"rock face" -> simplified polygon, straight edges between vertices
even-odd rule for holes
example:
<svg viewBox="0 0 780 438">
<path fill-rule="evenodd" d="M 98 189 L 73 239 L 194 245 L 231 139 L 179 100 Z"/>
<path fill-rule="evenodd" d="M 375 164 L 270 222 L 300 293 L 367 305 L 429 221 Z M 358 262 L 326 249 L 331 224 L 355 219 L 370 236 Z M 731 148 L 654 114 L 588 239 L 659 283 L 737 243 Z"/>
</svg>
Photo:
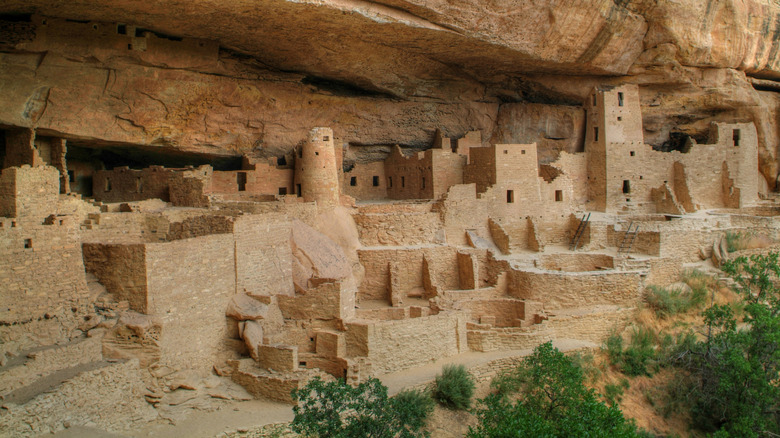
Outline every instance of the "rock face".
<svg viewBox="0 0 780 438">
<path fill-rule="evenodd" d="M 10 0 L 2 3 L 0 83 L 4 83 L 0 125 L 34 127 L 90 146 L 143 147 L 145 151 L 203 154 L 207 157 L 240 155 L 270 149 L 291 150 L 312 126 L 331 126 L 344 142 L 354 146 L 398 144 L 417 147 L 430 146 L 436 128 L 454 138 L 472 130 L 483 130 L 483 141 L 539 142 L 541 160 L 580 144 L 581 102 L 595 84 L 640 83 L 647 142 L 661 147 L 674 141 L 673 132 L 702 137 L 711 121 L 757 123 L 764 175 L 771 186 L 776 175 L 777 122 L 780 58 L 775 29 L 780 7 L 767 0 L 513 1 L 386 0 L 375 2 L 352 0 L 225 2 L 184 1 L 110 2 L 83 0 L 54 4 L 41 0 Z M 535 107 L 528 104 L 572 105 L 572 109 Z"/>
</svg>

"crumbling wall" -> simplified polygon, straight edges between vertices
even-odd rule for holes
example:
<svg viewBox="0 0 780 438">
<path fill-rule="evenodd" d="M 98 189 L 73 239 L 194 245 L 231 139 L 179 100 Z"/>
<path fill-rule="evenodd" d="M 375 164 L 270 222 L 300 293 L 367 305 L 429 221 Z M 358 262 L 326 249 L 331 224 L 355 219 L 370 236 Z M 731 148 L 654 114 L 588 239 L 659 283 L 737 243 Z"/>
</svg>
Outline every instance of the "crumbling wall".
<svg viewBox="0 0 780 438">
<path fill-rule="evenodd" d="M 382 249 L 358 250 L 359 261 L 365 267 L 365 276 L 358 289 L 358 301 L 367 300 L 385 300 L 389 302 L 389 275 L 388 266 L 391 261 L 399 264 L 399 288 L 404 291 L 423 290 L 423 276 L 422 261 L 425 256 L 433 275 L 432 281 L 446 290 L 453 290 L 458 288 L 458 280 L 456 255 L 457 249 L 449 246 L 431 246 L 422 248 L 400 249 Z"/>
</svg>

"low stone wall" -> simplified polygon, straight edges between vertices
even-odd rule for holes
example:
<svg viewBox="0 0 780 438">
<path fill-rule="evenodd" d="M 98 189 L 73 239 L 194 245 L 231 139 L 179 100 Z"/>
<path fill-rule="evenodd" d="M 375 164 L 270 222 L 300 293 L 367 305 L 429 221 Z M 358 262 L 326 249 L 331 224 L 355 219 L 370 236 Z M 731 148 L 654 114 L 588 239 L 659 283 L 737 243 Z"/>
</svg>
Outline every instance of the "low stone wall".
<svg viewBox="0 0 780 438">
<path fill-rule="evenodd" d="M 459 312 L 443 312 L 437 315 L 393 321 L 360 321 L 347 324 L 346 340 L 348 357 L 366 357 L 373 364 L 373 374 L 382 374 L 414 367 L 445 357 L 451 356 L 466 351 L 466 339 L 465 318 Z"/>
<path fill-rule="evenodd" d="M 518 298 L 543 302 L 546 310 L 557 309 L 576 308 L 604 304 L 633 306 L 640 300 L 643 287 L 642 273 L 634 271 L 561 272 L 537 270 L 512 270 L 509 274 L 509 294 Z"/>
<path fill-rule="evenodd" d="M 614 268 L 613 256 L 605 254 L 593 254 L 583 253 L 567 254 L 563 254 L 542 255 L 541 260 L 541 267 L 548 270 L 572 272 L 596 271 L 602 268 Z"/>
</svg>

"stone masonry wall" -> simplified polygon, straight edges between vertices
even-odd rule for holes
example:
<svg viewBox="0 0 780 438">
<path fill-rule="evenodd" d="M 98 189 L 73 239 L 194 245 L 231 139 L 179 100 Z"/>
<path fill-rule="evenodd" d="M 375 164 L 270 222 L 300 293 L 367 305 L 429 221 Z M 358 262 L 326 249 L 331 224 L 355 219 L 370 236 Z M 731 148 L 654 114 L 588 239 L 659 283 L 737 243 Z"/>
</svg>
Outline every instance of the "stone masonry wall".
<svg viewBox="0 0 780 438">
<path fill-rule="evenodd" d="M 519 298 L 543 302 L 546 310 L 572 308 L 607 304 L 633 306 L 641 297 L 643 282 L 639 272 L 623 272 L 615 271 L 572 273 L 535 270 L 525 271 L 514 270 L 510 272 L 509 295 Z"/>
<path fill-rule="evenodd" d="M 234 240 L 232 235 L 222 234 L 146 245 L 146 260 L 148 284 L 148 313 L 161 318 L 163 327 L 160 343 L 162 364 L 205 371 L 210 369 L 214 361 L 226 349 L 227 330 L 225 312 L 228 303 L 235 290 Z"/>
<path fill-rule="evenodd" d="M 0 218 L 0 324 L 12 324 L 42 318 L 47 314 L 54 316 L 63 311 L 70 312 L 71 307 L 87 304 L 88 296 L 81 246 L 78 239 L 77 224 L 64 218 L 62 224 L 57 221 L 51 225 L 27 226 L 13 226 L 13 219 Z"/>
<path fill-rule="evenodd" d="M 465 344 L 465 325 L 457 312 L 445 312 L 437 315 L 393 321 L 369 322 L 358 322 L 347 324 L 347 356 L 367 356 L 373 367 L 373 373 L 377 375 L 410 368 L 428 363 L 441 358 L 451 356 L 464 351 L 464 346 L 459 344 L 459 336 Z"/>
<path fill-rule="evenodd" d="M 251 295 L 294 295 L 292 276 L 292 257 L 290 241 L 291 235 L 290 221 L 283 214 L 273 213 L 261 215 L 243 215 L 235 219 L 234 237 L 235 241 L 236 281 L 236 287 L 239 292 L 245 292 Z"/>
</svg>

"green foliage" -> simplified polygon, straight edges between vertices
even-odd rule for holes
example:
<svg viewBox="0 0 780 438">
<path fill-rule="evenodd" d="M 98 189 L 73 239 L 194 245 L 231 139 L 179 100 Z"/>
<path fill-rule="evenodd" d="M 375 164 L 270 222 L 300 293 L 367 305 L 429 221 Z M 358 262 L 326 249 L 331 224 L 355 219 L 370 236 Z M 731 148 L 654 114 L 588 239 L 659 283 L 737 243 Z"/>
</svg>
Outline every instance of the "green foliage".
<svg viewBox="0 0 780 438">
<path fill-rule="evenodd" d="M 706 338 L 689 346 L 687 352 L 676 362 L 691 373 L 687 388 L 692 407 L 692 416 L 696 422 L 695 426 L 706 432 L 717 432 L 715 436 L 755 437 L 780 433 L 780 381 L 778 377 L 780 370 L 780 294 L 777 287 L 780 270 L 777 253 L 766 256 L 741 257 L 726 263 L 722 269 L 736 281 L 736 288 L 745 303 L 741 318 L 737 316 L 730 305 L 714 305 L 705 311 Z"/>
<path fill-rule="evenodd" d="M 615 334 L 611 335 L 605 342 L 606 350 L 611 363 L 617 367 L 623 373 L 630 376 L 651 375 L 649 367 L 656 363 L 655 336 L 650 330 L 643 327 L 634 327 L 632 332 L 630 344 L 624 348 L 622 336 Z"/>
<path fill-rule="evenodd" d="M 424 393 L 413 391 L 405 391 L 392 398 L 387 397 L 387 388 L 377 379 L 373 378 L 353 388 L 340 380 L 327 383 L 318 378 L 313 378 L 305 387 L 291 392 L 298 404 L 293 409 L 295 417 L 291 425 L 293 432 L 324 438 L 361 438 L 365 437 L 384 438 L 408 438 L 428 436 L 423 430 L 427 418 L 433 409 L 433 401 Z"/>
<path fill-rule="evenodd" d="M 730 231 L 726 231 L 724 238 L 725 238 L 728 252 L 733 252 L 744 249 L 747 249 L 749 241 L 751 240 L 752 234 L 748 232 L 744 232 L 740 231 L 736 232 Z"/>
<path fill-rule="evenodd" d="M 473 438 L 480 437 L 502 438 L 507 437 L 565 437 L 578 436 L 601 437 L 632 437 L 641 436 L 632 422 L 626 420 L 617 407 L 610 407 L 599 401 L 597 393 L 584 385 L 583 371 L 572 360 L 556 349 L 549 342 L 539 346 L 514 370 L 493 381 L 493 385 L 498 391 L 482 400 L 476 412 L 479 419 L 479 426 L 470 429 L 468 436 Z M 514 393 L 523 396 L 518 400 L 511 399 Z"/>
<path fill-rule="evenodd" d="M 666 318 L 670 316 L 686 312 L 692 309 L 702 306 L 706 300 L 706 295 L 707 291 L 706 287 L 691 288 L 691 292 L 679 289 L 672 289 L 651 285 L 648 288 L 645 294 L 645 300 L 650 308 L 654 310 L 657 315 L 662 318 Z"/>
<path fill-rule="evenodd" d="M 463 365 L 444 365 L 442 375 L 437 375 L 433 392 L 433 398 L 438 402 L 444 406 L 451 409 L 468 409 L 471 405 L 471 400 L 473 396 L 475 388 L 475 384 L 471 376 Z"/>
<path fill-rule="evenodd" d="M 623 379 L 617 384 L 609 384 L 605 385 L 605 393 L 603 394 L 603 398 L 609 406 L 614 406 L 618 405 L 621 400 L 625 390 L 626 390 L 630 387 L 630 383 L 627 379 Z"/>
</svg>

